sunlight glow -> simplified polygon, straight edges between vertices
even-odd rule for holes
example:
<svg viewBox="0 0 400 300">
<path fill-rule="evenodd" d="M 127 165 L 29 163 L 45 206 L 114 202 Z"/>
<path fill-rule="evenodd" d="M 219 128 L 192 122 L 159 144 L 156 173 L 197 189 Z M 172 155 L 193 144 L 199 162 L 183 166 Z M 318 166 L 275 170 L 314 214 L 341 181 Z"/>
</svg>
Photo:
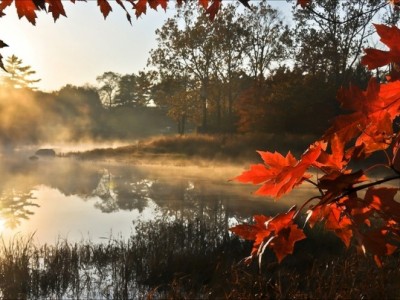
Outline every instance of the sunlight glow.
<svg viewBox="0 0 400 300">
<path fill-rule="evenodd" d="M 6 227 L 6 221 L 2 218 L 0 218 L 0 233 L 3 233 L 5 231 Z"/>
</svg>

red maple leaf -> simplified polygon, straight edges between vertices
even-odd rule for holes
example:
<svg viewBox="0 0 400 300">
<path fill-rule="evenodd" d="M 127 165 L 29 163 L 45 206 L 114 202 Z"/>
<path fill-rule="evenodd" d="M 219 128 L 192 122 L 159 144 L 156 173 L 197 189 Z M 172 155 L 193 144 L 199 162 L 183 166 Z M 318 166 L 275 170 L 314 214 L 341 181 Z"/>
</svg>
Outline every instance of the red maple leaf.
<svg viewBox="0 0 400 300">
<path fill-rule="evenodd" d="M 366 91 L 363 91 L 355 85 L 348 88 L 341 88 L 338 93 L 338 99 L 342 107 L 353 112 L 349 114 L 341 115 L 335 118 L 332 125 L 324 135 L 324 139 L 331 140 L 336 134 L 343 144 L 350 142 L 354 138 L 358 138 L 354 145 L 358 146 L 363 145 L 363 151 L 368 154 L 374 151 L 386 149 L 391 141 L 393 131 L 392 126 L 393 120 L 399 115 L 400 103 L 400 82 L 392 82 L 380 85 L 375 78 L 371 78 Z"/>
<path fill-rule="evenodd" d="M 0 53 L 0 68 L 1 68 L 6 71 L 2 60 L 3 57 Z M 8 47 L 8 45 L 1 40 L 0 41 L 0 48 Z"/>
<path fill-rule="evenodd" d="M 212 21 L 214 20 L 221 6 L 221 0 L 213 0 L 212 4 L 208 7 L 205 13 L 209 15 L 209 19 Z"/>
<path fill-rule="evenodd" d="M 239 176 L 234 179 L 240 182 L 250 182 L 254 184 L 264 183 L 255 193 L 261 195 L 266 195 L 278 198 L 288 193 L 296 186 L 302 183 L 306 179 L 310 177 L 306 172 L 309 167 L 312 166 L 319 156 L 321 152 L 321 145 L 317 145 L 309 148 L 303 155 L 301 159 L 298 162 L 290 152 L 284 157 L 280 153 L 274 152 L 276 153 L 258 151 L 265 164 L 252 165 L 250 170 L 244 172 Z"/>
<path fill-rule="evenodd" d="M 299 229 L 296 224 L 292 224 L 284 229 L 270 242 L 270 248 L 274 251 L 279 263 L 285 257 L 289 254 L 293 253 L 295 243 L 306 238 L 305 234 L 304 234 L 303 230 Z"/>
<path fill-rule="evenodd" d="M 157 7 L 161 5 L 161 6 L 165 11 L 167 7 L 167 0 L 148 0 L 148 3 L 151 8 L 155 10 L 157 10 Z"/>
<path fill-rule="evenodd" d="M 18 16 L 21 20 L 22 17 L 26 17 L 27 20 L 34 25 L 36 24 L 36 20 L 37 16 L 35 11 L 37 10 L 37 7 L 32 0 L 26 0 L 22 1 L 14 1 L 17 11 Z"/>
<path fill-rule="evenodd" d="M 317 160 L 314 164 L 315 166 L 328 172 L 335 170 L 342 170 L 347 163 L 344 156 L 344 143 L 340 140 L 336 134 L 332 134 L 334 135 L 330 141 L 331 154 L 326 153 L 326 144 L 321 143 L 322 147 L 321 153 Z"/>
<path fill-rule="evenodd" d="M 59 17 L 60 15 L 65 16 L 67 16 L 66 15 L 62 2 L 62 0 L 46 0 L 46 2 L 49 6 L 48 11 L 51 12 L 54 20 L 55 22 Z"/>
<path fill-rule="evenodd" d="M 369 154 L 373 152 L 386 149 L 390 146 L 393 135 L 393 128 L 392 121 L 390 115 L 387 111 L 380 111 L 370 115 L 368 119 L 369 123 L 361 134 L 356 141 L 355 146 L 363 146 L 363 151 L 365 154 Z"/>
<path fill-rule="evenodd" d="M 384 51 L 376 49 L 371 48 L 365 49 L 366 55 L 362 57 L 361 62 L 362 64 L 367 66 L 371 70 L 388 64 L 392 62 L 396 63 L 400 63 L 400 29 L 395 26 L 388 26 L 380 24 L 374 24 L 381 41 L 383 43 L 389 48 L 389 51 Z"/>
<path fill-rule="evenodd" d="M 3 11 L 6 7 L 10 6 L 14 0 L 2 0 L 0 3 L 0 15 L 4 14 Z"/>
<path fill-rule="evenodd" d="M 303 8 L 306 8 L 309 4 L 310 6 L 311 0 L 297 0 L 297 4 L 295 5 L 299 5 Z"/>
<path fill-rule="evenodd" d="M 388 242 L 388 235 L 389 231 L 384 227 L 379 229 L 371 230 L 364 234 L 359 237 L 359 242 L 363 251 L 364 252 L 368 252 L 374 255 L 374 260 L 378 267 L 382 267 L 382 263 L 380 257 L 393 254 L 397 247 Z"/>
<path fill-rule="evenodd" d="M 272 218 L 262 215 L 255 215 L 253 218 L 255 224 L 241 224 L 236 226 L 229 229 L 231 231 L 242 238 L 247 240 L 254 241 L 252 250 L 251 255 L 254 256 L 256 255 L 262 242 L 270 236 L 271 232 L 272 231 L 268 230 L 266 224 Z"/>
<path fill-rule="evenodd" d="M 209 4 L 209 0 L 200 0 L 198 1 L 200 6 L 201 6 L 205 9 L 207 9 Z"/>
<path fill-rule="evenodd" d="M 335 202 L 343 195 L 352 188 L 355 184 L 363 182 L 368 179 L 364 174 L 363 169 L 353 173 L 342 172 L 335 170 L 320 178 L 318 182 L 318 188 L 325 191 L 324 195 L 322 198 L 322 203 L 326 203 Z"/>
<path fill-rule="evenodd" d="M 138 18 L 140 15 L 145 14 L 146 14 L 147 8 L 147 0 L 138 0 L 135 4 L 134 6 L 135 10 L 136 17 Z"/>
<path fill-rule="evenodd" d="M 394 143 L 392 151 L 393 151 L 393 158 L 391 163 L 393 168 L 398 172 L 399 171 L 400 171 L 400 135 L 398 135 Z"/>
<path fill-rule="evenodd" d="M 372 187 L 367 190 L 365 195 L 364 200 L 369 206 L 375 210 L 384 218 L 388 220 L 391 219 L 400 224 L 400 203 L 394 199 L 399 189 L 397 188 L 382 187 L 376 188 Z"/>
<path fill-rule="evenodd" d="M 292 208 L 286 213 L 280 214 L 272 218 L 260 215 L 254 217 L 255 225 L 247 224 L 243 224 L 230 228 L 231 231 L 243 238 L 249 240 L 254 241 L 251 256 L 253 257 L 262 255 L 265 248 L 267 247 L 272 249 L 276 255 L 279 262 L 287 255 L 293 253 L 295 243 L 305 238 L 303 231 L 295 224 L 293 224 L 293 218 L 296 212 L 294 208 Z"/>
<path fill-rule="evenodd" d="M 101 11 L 105 19 L 108 15 L 112 10 L 112 9 L 110 5 L 107 0 L 97 0 L 97 3 L 100 8 Z"/>
<path fill-rule="evenodd" d="M 343 241 L 347 248 L 350 246 L 351 239 L 353 235 L 352 228 L 352 222 L 350 218 L 344 213 L 344 208 L 340 206 L 336 203 L 332 203 L 317 206 L 308 211 L 308 216 L 307 221 L 312 228 L 317 222 L 324 221 L 325 223 L 325 229 L 332 231 Z"/>
</svg>

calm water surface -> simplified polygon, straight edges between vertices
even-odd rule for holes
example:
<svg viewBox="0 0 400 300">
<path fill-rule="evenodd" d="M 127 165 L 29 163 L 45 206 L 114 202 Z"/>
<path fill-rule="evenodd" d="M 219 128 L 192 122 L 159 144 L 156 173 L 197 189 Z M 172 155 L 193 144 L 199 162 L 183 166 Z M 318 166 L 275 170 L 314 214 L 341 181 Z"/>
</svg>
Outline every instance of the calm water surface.
<svg viewBox="0 0 400 300">
<path fill-rule="evenodd" d="M 113 237 L 127 237 L 134 232 L 134 222 L 158 219 L 197 219 L 224 218 L 229 224 L 248 219 L 255 214 L 273 215 L 306 196 L 312 188 L 306 186 L 294 195 L 275 203 L 270 199 L 252 196 L 250 192 L 255 191 L 256 187 L 228 181 L 245 169 L 241 167 L 183 167 L 167 165 L 139 165 L 102 161 L 83 161 L 67 158 L 50 158 L 31 161 L 24 155 L 3 155 L 0 159 L 1 180 L 0 185 L 0 229 L 4 238 L 9 238 L 18 233 L 26 235 L 35 233 L 35 240 L 41 243 L 53 243 L 60 239 L 76 240 L 89 239 L 96 241 Z"/>
</svg>

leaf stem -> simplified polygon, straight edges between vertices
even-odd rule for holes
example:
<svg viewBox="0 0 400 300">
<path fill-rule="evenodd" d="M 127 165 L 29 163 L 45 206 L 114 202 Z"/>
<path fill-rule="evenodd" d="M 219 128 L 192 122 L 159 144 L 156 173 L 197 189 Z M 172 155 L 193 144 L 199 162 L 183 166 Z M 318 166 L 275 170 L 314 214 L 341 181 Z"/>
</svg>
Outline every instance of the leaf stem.
<svg viewBox="0 0 400 300">
<path fill-rule="evenodd" d="M 357 186 L 349 189 L 333 199 L 334 200 L 330 202 L 335 202 L 340 199 L 351 194 L 364 189 L 377 185 L 394 180 L 400 179 L 400 174 L 397 175 L 391 176 L 369 183 Z"/>
</svg>

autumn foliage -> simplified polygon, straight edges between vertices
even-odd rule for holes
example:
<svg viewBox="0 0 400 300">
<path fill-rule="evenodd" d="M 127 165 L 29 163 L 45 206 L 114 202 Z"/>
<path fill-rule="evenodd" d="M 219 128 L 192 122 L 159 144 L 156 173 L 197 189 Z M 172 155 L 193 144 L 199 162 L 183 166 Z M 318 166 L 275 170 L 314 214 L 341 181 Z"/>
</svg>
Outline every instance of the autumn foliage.
<svg viewBox="0 0 400 300">
<path fill-rule="evenodd" d="M 231 228 L 231 231 L 245 239 L 254 241 L 251 257 L 261 257 L 266 248 L 273 249 L 279 261 L 288 254 L 292 253 L 295 242 L 305 238 L 303 231 L 296 226 L 295 219 L 304 210 L 307 216 L 306 221 L 311 228 L 318 223 L 323 223 L 326 230 L 334 232 L 347 247 L 354 244 L 361 252 L 372 254 L 376 263 L 381 266 L 381 256 L 390 255 L 397 249 L 400 239 L 400 203 L 395 200 L 399 189 L 393 185 L 383 186 L 383 184 L 400 178 L 400 133 L 394 129 L 396 119 L 400 114 L 400 82 L 397 72 L 400 61 L 400 31 L 396 26 L 375 25 L 382 42 L 388 46 L 389 50 L 366 49 L 362 61 L 370 70 L 390 63 L 392 71 L 386 77 L 386 82 L 380 83 L 378 78 L 371 78 L 365 91 L 354 85 L 343 87 L 338 91 L 337 98 L 346 113 L 336 117 L 321 139 L 310 146 L 298 161 L 290 152 L 284 156 L 279 153 L 259 152 L 264 163 L 254 165 L 234 179 L 241 182 L 261 185 L 256 194 L 280 198 L 302 184 L 307 183 L 315 186 L 317 194 L 304 202 L 300 208 L 291 208 L 288 212 L 272 217 L 256 215 L 254 219 L 255 224 L 244 224 Z M 381 151 L 386 162 L 373 165 L 364 170 L 351 169 L 352 162 L 361 159 L 365 164 L 367 157 Z M 390 175 L 381 179 L 374 179 L 369 176 L 370 172 L 379 167 L 389 170 Z"/>
<path fill-rule="evenodd" d="M 371 78 L 365 91 L 354 85 L 342 88 L 338 91 L 337 98 L 346 113 L 335 118 L 332 124 L 319 141 L 312 144 L 298 160 L 290 153 L 284 154 L 259 151 L 263 163 L 252 165 L 250 169 L 234 179 L 244 183 L 261 184 L 256 194 L 274 197 L 278 199 L 304 184 L 312 184 L 317 191 L 316 195 L 306 200 L 299 208 L 293 207 L 287 212 L 273 216 L 254 215 L 254 223 L 237 225 L 230 230 L 243 238 L 254 242 L 250 258 L 258 257 L 260 259 L 267 248 L 272 249 L 280 262 L 286 255 L 293 253 L 295 243 L 306 237 L 295 221 L 302 212 L 306 213 L 306 222 L 311 227 L 318 223 L 323 223 L 325 228 L 335 233 L 348 248 L 353 244 L 364 253 L 371 253 L 377 264 L 381 266 L 381 257 L 392 254 L 397 248 L 400 240 L 400 203 L 395 200 L 399 188 L 384 184 L 400 178 L 400 133 L 394 129 L 395 121 L 400 113 L 400 29 L 394 26 L 374 25 L 382 41 L 390 50 L 366 49 L 361 63 L 371 69 L 391 64 L 391 70 L 383 84 L 378 78 Z M 14 5 L 19 18 L 25 18 L 34 25 L 36 21 L 38 11 L 47 11 L 55 21 L 61 16 L 67 16 L 63 0 L 0 0 L 0 17 L 5 15 L 6 8 Z M 147 9 L 166 9 L 171 2 L 167 0 L 115 0 L 116 4 L 125 11 L 127 19 L 131 23 L 131 13 L 138 17 L 146 13 Z M 378 152 L 382 153 L 387 162 L 372 165 L 364 170 L 354 170 L 350 167 L 355 160 L 363 160 Z M 223 0 L 198 0 L 198 5 L 202 7 L 211 20 L 215 18 L 222 4 Z M 369 173 L 378 167 L 384 167 L 392 174 L 382 179 L 372 179 Z M 106 18 L 112 10 L 109 0 L 96 0 L 102 15 Z M 311 0 L 297 0 L 298 7 L 311 8 Z M 249 6 L 249 0 L 239 0 L 244 6 Z M 177 5 L 182 5 L 186 0 L 176 0 Z M 0 48 L 8 46 L 0 40 Z M 399 1 L 392 1 L 392 5 L 399 6 Z M 4 68 L 2 61 L 0 56 L 0 67 Z"/>
</svg>

